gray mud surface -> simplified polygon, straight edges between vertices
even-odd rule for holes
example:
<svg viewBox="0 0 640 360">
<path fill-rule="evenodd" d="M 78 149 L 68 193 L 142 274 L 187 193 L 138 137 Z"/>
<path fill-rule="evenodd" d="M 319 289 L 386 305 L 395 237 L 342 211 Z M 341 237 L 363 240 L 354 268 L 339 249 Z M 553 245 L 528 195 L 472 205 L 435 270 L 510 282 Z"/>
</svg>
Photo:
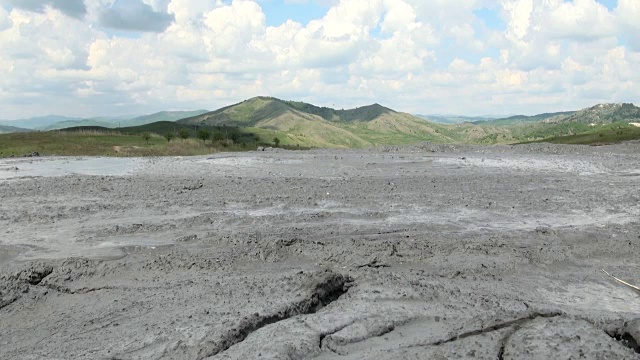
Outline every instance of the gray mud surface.
<svg viewBox="0 0 640 360">
<path fill-rule="evenodd" d="M 539 145 L 480 147 L 425 144 L 364 150 L 269 151 L 184 158 L 112 159 L 103 164 L 92 158 L 0 159 L 0 359 L 438 359 L 461 358 L 498 359 L 638 359 L 640 295 L 603 275 L 601 268 L 633 284 L 640 284 L 640 142 L 598 147 Z"/>
</svg>

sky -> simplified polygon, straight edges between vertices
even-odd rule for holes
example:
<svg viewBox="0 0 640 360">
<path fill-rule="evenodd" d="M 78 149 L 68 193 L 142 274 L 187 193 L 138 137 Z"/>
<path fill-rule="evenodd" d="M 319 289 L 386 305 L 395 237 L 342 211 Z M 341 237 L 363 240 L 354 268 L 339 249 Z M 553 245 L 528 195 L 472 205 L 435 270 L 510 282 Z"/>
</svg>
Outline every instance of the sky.
<svg viewBox="0 0 640 360">
<path fill-rule="evenodd" d="M 350 108 L 376 103 L 401 111 L 417 114 L 500 115 L 574 110 L 605 102 L 640 102 L 640 0 L 167 0 L 0 0 L 0 119 L 10 119 L 52 114 L 83 117 L 149 113 L 165 110 L 215 109 L 261 95 L 339 108 Z"/>
</svg>

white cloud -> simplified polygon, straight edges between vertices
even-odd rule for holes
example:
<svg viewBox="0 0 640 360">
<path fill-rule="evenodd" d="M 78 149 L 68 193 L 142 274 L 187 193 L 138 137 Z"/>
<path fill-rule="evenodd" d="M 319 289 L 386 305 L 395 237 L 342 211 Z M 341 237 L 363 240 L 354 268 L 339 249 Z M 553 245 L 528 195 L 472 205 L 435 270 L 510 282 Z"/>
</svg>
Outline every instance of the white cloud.
<svg viewBox="0 0 640 360">
<path fill-rule="evenodd" d="M 614 12 L 619 20 L 620 30 L 624 36 L 628 39 L 630 47 L 636 51 L 640 51 L 640 3 L 636 0 L 618 0 L 618 5 Z"/>
<path fill-rule="evenodd" d="M 31 2 L 10 11 L 0 6 L 0 66 L 5 70 L 0 81 L 0 105 L 5 111 L 4 118 L 50 113 L 89 115 L 161 110 L 167 108 L 215 108 L 256 95 L 270 95 L 341 107 L 357 106 L 377 102 L 408 112 L 456 112 L 463 113 L 530 112 L 572 109 L 603 101 L 631 101 L 639 96 L 640 76 L 636 70 L 640 65 L 640 4 L 634 0 L 619 0 L 617 9 L 611 12 L 594 0 L 352 0 L 330 1 L 327 13 L 305 25 L 289 20 L 278 26 L 270 26 L 258 2 L 245 0 L 222 1 L 182 0 L 138 0 L 126 3 L 109 0 L 86 0 L 84 16 L 70 17 L 71 9 L 59 1 Z M 473 12 L 481 8 L 492 8 L 504 18 L 505 31 L 490 29 Z M 133 32 L 126 37 L 114 36 L 104 25 Z M 105 14 L 114 15 L 110 24 Z"/>
<path fill-rule="evenodd" d="M 84 0 L 0 0 L 0 5 L 4 4 L 21 9 L 39 12 L 44 12 L 49 7 L 59 10 L 69 16 L 77 18 L 81 18 L 85 15 L 87 11 Z"/>
<path fill-rule="evenodd" d="M 130 0 L 126 2 L 117 2 L 108 7 L 102 8 L 99 15 L 100 25 L 117 30 L 151 32 L 162 32 L 174 21 L 174 15 L 161 11 L 156 11 L 152 5 L 146 3 L 141 0 Z M 154 7 L 160 7 L 159 2 L 154 2 Z"/>
</svg>

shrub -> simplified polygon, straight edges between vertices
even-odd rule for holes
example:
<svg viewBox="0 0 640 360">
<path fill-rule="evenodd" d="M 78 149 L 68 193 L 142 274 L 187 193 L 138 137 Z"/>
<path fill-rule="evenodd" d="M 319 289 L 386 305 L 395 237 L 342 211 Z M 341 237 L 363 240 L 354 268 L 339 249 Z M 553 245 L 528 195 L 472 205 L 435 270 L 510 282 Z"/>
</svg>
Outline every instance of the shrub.
<svg viewBox="0 0 640 360">
<path fill-rule="evenodd" d="M 190 136 L 190 134 L 188 130 L 183 128 L 178 131 L 178 135 L 181 139 L 185 140 L 189 138 Z"/>
<path fill-rule="evenodd" d="M 278 147 L 280 143 L 280 139 L 277 137 L 276 136 L 273 140 L 274 143 L 276 147 Z"/>
<path fill-rule="evenodd" d="M 223 133 L 219 131 L 215 131 L 212 136 L 212 139 L 215 141 L 220 141 L 224 140 L 224 135 Z"/>
<path fill-rule="evenodd" d="M 211 137 L 211 133 L 208 130 L 204 129 L 199 129 L 197 133 L 197 138 L 203 140 L 203 144 L 208 139 Z"/>
<path fill-rule="evenodd" d="M 168 133 L 163 136 L 167 139 L 168 143 L 169 142 L 173 139 L 175 138 L 175 134 L 172 132 L 168 132 Z"/>
<path fill-rule="evenodd" d="M 142 138 L 147 142 L 145 143 L 149 144 L 149 140 L 151 139 L 151 134 L 148 132 L 144 132 L 143 134 L 142 132 Z"/>
</svg>

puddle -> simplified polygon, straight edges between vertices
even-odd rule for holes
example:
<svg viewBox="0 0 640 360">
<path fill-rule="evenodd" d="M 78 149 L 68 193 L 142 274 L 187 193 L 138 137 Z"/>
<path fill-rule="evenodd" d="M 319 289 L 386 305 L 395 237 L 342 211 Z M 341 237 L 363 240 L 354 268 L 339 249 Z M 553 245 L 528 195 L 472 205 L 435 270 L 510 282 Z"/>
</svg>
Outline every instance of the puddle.
<svg viewBox="0 0 640 360">
<path fill-rule="evenodd" d="M 90 158 L 58 158 L 33 160 L 13 159 L 0 161 L 0 180 L 5 180 L 17 178 L 34 177 L 52 177 L 72 175 L 118 176 L 131 174 L 138 169 L 139 169 L 143 159 L 126 158 L 88 157 Z"/>
<path fill-rule="evenodd" d="M 287 159 L 273 158 L 250 156 L 252 157 L 224 156 L 218 157 L 210 157 L 196 162 L 214 165 L 238 167 L 249 167 L 270 164 L 301 164 L 305 162 L 300 159 Z"/>
</svg>

